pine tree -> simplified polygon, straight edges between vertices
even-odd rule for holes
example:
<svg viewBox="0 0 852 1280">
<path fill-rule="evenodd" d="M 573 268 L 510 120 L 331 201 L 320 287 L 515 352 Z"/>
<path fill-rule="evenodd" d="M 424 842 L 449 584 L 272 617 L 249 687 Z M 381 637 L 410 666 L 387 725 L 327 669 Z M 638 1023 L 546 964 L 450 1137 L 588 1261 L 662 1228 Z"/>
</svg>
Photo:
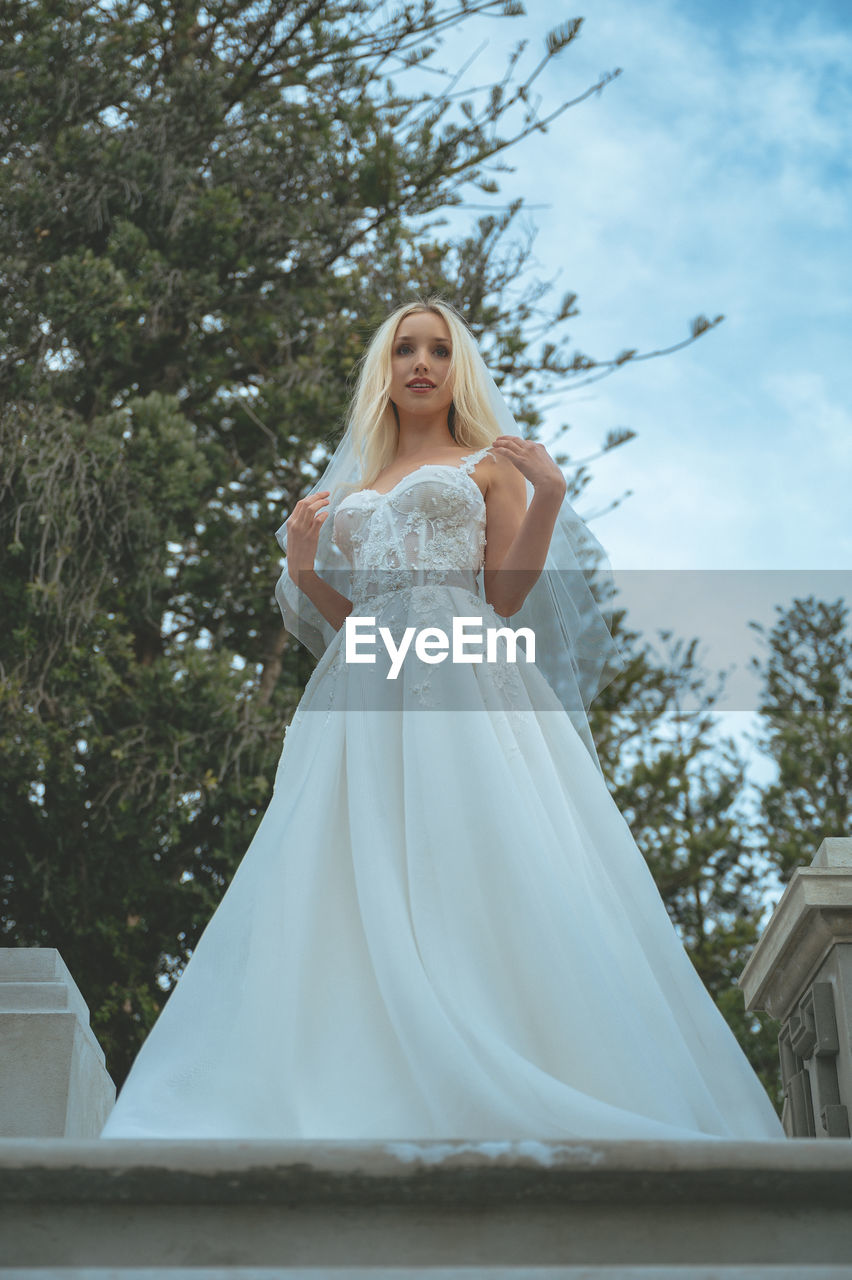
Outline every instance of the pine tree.
<svg viewBox="0 0 852 1280">
<path fill-rule="evenodd" d="M 768 636 L 769 656 L 764 667 L 755 658 L 751 666 L 763 674 L 763 690 L 759 711 L 763 725 L 756 744 L 776 763 L 778 779 L 761 793 L 762 836 L 767 855 L 784 883 L 798 866 L 808 865 L 824 837 L 849 835 L 852 831 L 852 642 L 847 627 L 848 609 L 842 598 L 828 603 L 811 596 L 794 600 L 790 608 L 775 607 L 780 616 Z M 753 622 L 750 626 L 766 640 L 765 627 Z"/>
<path fill-rule="evenodd" d="M 613 632 L 628 663 L 625 671 L 593 704 L 591 721 L 600 757 L 615 800 L 647 862 L 676 931 L 698 973 L 776 1104 L 781 1104 L 775 1022 L 767 1016 L 747 1014 L 737 980 L 758 937 L 765 892 L 765 868 L 746 808 L 746 768 L 734 739 L 713 737 L 718 721 L 711 710 L 726 682 L 723 672 L 712 688 L 709 675 L 695 658 L 698 641 L 673 640 L 671 632 L 661 630 L 662 657 L 648 640 L 627 629 L 623 611 L 616 611 Z"/>
</svg>

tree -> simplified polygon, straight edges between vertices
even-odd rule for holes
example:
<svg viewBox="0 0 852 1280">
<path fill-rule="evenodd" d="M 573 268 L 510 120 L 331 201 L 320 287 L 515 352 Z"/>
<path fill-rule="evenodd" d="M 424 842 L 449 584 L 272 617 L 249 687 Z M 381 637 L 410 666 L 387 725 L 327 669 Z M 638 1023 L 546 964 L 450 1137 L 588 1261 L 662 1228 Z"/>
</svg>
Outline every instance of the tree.
<svg viewBox="0 0 852 1280">
<path fill-rule="evenodd" d="M 768 637 L 769 657 L 764 669 L 755 658 L 750 665 L 764 675 L 759 711 L 763 724 L 756 743 L 777 765 L 778 777 L 761 795 L 762 834 L 767 857 L 785 883 L 797 866 L 808 865 L 823 838 L 848 834 L 852 825 L 852 644 L 847 627 L 848 609 L 841 598 L 829 604 L 810 597 L 794 600 L 790 608 L 775 607 L 780 616 Z M 751 627 L 766 639 L 765 627 L 752 621 Z"/>
<path fill-rule="evenodd" d="M 551 31 L 538 68 L 464 95 L 450 76 L 438 94 L 403 92 L 391 80 L 430 59 L 437 38 L 486 14 L 523 12 L 515 4 L 423 2 L 391 15 L 374 0 L 338 4 L 171 0 L 148 4 L 11 0 L 0 16 L 0 113 L 8 146 L 0 175 L 0 448 L 3 456 L 0 583 L 6 628 L 2 658 L 4 863 L 0 931 L 8 943 L 58 946 L 78 979 L 119 1083 L 247 846 L 268 797 L 283 730 L 313 664 L 309 654 L 287 640 L 271 593 L 278 569 L 274 530 L 324 464 L 346 401 L 348 376 L 367 336 L 392 303 L 417 292 L 443 292 L 463 309 L 531 432 L 539 425 L 533 397 L 542 386 L 606 374 L 639 355 L 632 351 L 601 362 L 569 349 L 563 325 L 577 313 L 573 294 L 545 313 L 546 282 L 508 291 L 524 275 L 528 250 L 508 242 L 519 205 L 482 217 L 469 236 L 442 242 L 427 219 L 462 200 L 471 183 L 493 193 L 499 157 L 570 104 L 541 117 L 527 102 L 541 68 L 576 38 L 579 21 Z M 689 341 L 711 326 L 699 316 Z"/>
<path fill-rule="evenodd" d="M 775 1022 L 766 1015 L 747 1014 L 737 980 L 758 937 L 765 892 L 765 866 L 744 806 L 746 788 L 745 765 L 733 739 L 712 739 L 717 722 L 711 709 L 726 681 L 722 672 L 714 688 L 695 656 L 698 640 L 673 640 L 671 631 L 658 632 L 664 647 L 662 661 L 636 633 L 626 629 L 623 610 L 615 612 L 614 633 L 627 662 L 626 671 L 593 704 L 591 722 L 601 762 L 615 800 L 647 862 L 676 931 L 698 973 L 777 1106 L 781 1104 Z"/>
</svg>

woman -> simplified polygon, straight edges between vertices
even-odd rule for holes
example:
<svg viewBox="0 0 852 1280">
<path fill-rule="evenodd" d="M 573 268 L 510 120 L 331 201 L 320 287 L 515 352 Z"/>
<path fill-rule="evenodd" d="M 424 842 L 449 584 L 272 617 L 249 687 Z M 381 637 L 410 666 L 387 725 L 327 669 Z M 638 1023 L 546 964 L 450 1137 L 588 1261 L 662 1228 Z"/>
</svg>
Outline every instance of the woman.
<svg viewBox="0 0 852 1280">
<path fill-rule="evenodd" d="M 783 1138 L 780 1124 L 755 1074 L 684 953 L 645 863 L 602 778 L 585 716 L 588 703 L 619 667 L 619 655 L 589 586 L 603 561 L 599 546 L 565 501 L 565 479 L 542 445 L 522 440 L 462 320 L 449 306 L 434 300 L 397 309 L 378 330 L 365 354 L 344 437 L 324 474 L 277 534 L 288 559 L 276 592 L 286 624 L 320 658 L 285 736 L 271 803 L 238 870 L 134 1065 L 103 1135 L 266 1138 Z M 528 629 L 514 656 L 504 630 Z M 475 641 L 451 649 L 459 623 Z"/>
</svg>

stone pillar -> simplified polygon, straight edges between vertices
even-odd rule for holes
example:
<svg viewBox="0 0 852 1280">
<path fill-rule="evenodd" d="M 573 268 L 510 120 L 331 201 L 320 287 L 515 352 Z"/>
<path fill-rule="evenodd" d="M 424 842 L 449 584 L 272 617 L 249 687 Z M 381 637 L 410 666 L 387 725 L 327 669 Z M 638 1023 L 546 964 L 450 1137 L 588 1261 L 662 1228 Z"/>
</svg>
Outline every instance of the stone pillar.
<svg viewBox="0 0 852 1280">
<path fill-rule="evenodd" d="M 783 1024 L 778 1039 L 785 1099 L 782 1120 L 789 1137 L 849 1137 L 852 1114 L 852 837 L 823 839 L 810 867 L 796 869 L 739 979 L 747 1011 L 765 1010 Z"/>
<path fill-rule="evenodd" d="M 106 1070 L 104 1055 L 89 1024 L 89 1010 L 57 950 L 49 948 L 0 948 L 0 1137 L 63 1137 L 86 1138 L 98 1137 L 115 1100 L 115 1087 Z"/>
</svg>

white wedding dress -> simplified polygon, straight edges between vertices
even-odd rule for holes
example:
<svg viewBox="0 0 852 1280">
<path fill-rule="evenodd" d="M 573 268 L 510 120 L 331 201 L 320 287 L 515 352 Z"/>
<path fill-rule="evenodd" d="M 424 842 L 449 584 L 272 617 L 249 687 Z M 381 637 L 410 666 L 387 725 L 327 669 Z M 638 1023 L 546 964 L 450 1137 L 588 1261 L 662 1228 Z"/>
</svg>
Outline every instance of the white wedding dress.
<svg viewBox="0 0 852 1280">
<path fill-rule="evenodd" d="M 577 730 L 536 666 L 518 663 L 407 663 L 397 680 L 385 679 L 390 661 L 380 643 L 375 666 L 346 662 L 341 628 L 313 672 L 285 737 L 270 804 L 234 877 L 136 1060 L 101 1136 L 296 1139 L 781 1139 L 784 1131 L 757 1077 L 694 970 L 672 926 L 648 868 Z M 354 567 L 353 614 L 375 616 L 377 627 L 440 626 L 451 636 L 453 616 L 479 616 L 488 626 L 500 623 L 477 589 L 485 544 L 485 503 L 472 472 L 488 451 L 480 450 L 456 465 L 420 466 L 386 494 L 362 489 L 339 504 L 333 527 L 336 544 Z"/>
</svg>

